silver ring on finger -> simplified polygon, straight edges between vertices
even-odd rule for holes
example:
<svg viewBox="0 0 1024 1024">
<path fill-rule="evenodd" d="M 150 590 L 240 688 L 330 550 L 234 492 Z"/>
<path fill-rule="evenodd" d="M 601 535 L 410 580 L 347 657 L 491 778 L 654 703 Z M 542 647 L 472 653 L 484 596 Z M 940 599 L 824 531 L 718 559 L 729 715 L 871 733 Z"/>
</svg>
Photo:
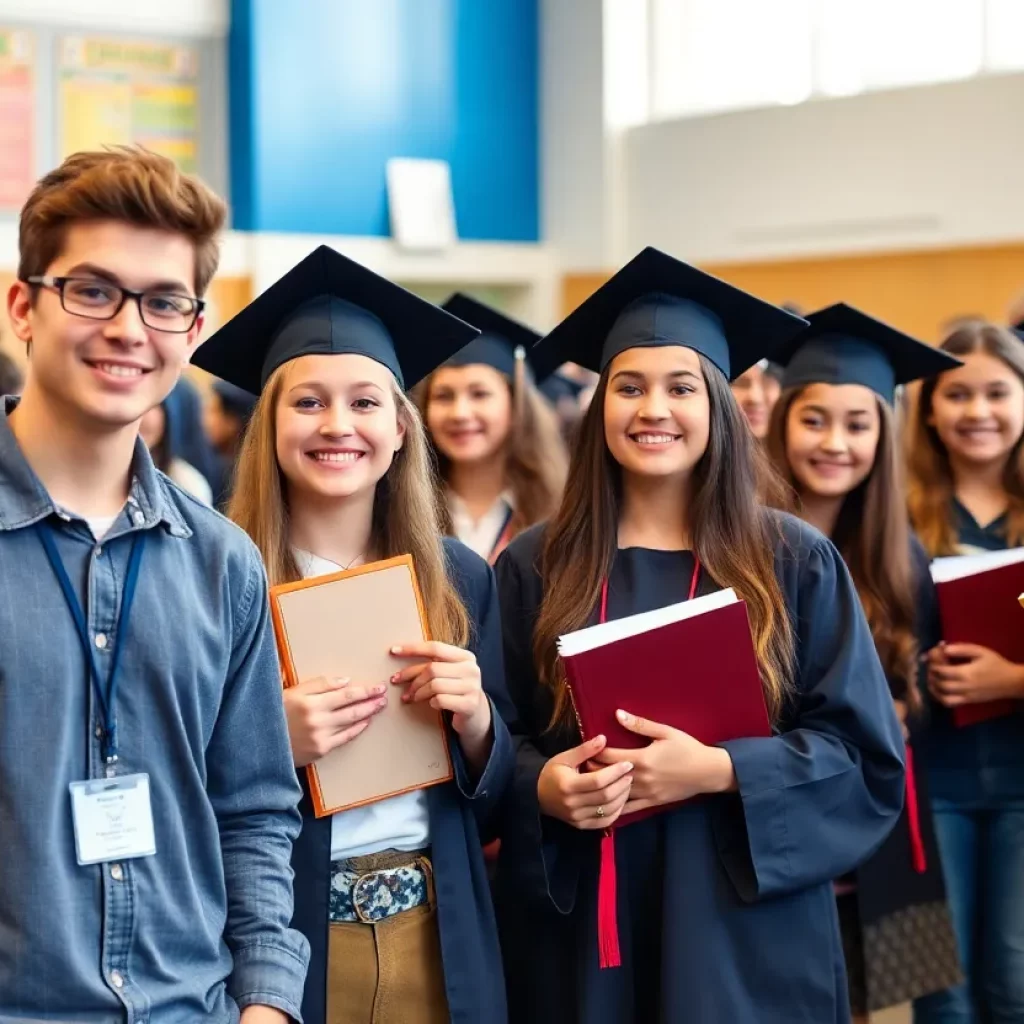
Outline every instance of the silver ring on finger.
<svg viewBox="0 0 1024 1024">
<path fill-rule="evenodd" d="M 603 805 L 596 808 L 596 817 L 600 819 L 605 817 L 606 815 L 605 809 Z"/>
</svg>

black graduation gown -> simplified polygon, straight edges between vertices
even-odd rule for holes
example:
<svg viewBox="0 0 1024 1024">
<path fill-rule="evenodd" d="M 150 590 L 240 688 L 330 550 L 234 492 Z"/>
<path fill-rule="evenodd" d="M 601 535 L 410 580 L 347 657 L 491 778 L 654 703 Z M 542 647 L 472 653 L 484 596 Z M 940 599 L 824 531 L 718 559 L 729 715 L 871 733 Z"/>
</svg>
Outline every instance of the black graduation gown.
<svg viewBox="0 0 1024 1024">
<path fill-rule="evenodd" d="M 534 564 L 542 537 L 540 527 L 521 534 L 506 551 L 496 566 L 505 638 L 506 676 L 518 717 L 509 723 L 517 745 L 517 775 L 503 824 L 497 901 L 512 1024 L 733 1024 L 842 1024 L 850 1017 L 832 882 L 872 854 L 892 828 L 903 804 L 903 742 L 881 665 L 849 574 L 831 542 L 793 517 L 780 513 L 775 568 L 796 632 L 795 696 L 776 736 L 727 743 L 738 777 L 738 793 L 699 799 L 616 832 L 621 968 L 599 969 L 596 918 L 599 832 L 576 830 L 539 813 L 537 777 L 545 759 L 579 741 L 575 736 L 547 730 L 552 700 L 536 679 L 530 641 L 543 589 Z M 609 583 L 609 619 L 685 600 L 693 566 L 691 553 L 630 549 L 617 552 Z M 718 587 L 703 573 L 698 594 Z"/>
<path fill-rule="evenodd" d="M 481 845 L 495 834 L 494 815 L 514 772 L 514 748 L 502 716 L 509 717 L 510 707 L 504 684 L 499 609 L 493 575 L 486 563 L 458 541 L 446 537 L 444 543 L 450 571 L 469 614 L 472 632 L 469 647 L 478 659 L 485 691 L 491 699 L 494 722 L 494 743 L 486 769 L 475 783 L 470 776 L 453 732 L 450 741 L 456 780 L 427 790 L 438 923 L 450 1016 L 452 1024 L 502 1024 L 506 1019 L 506 1003 L 495 917 Z M 304 773 L 300 773 L 303 781 L 303 828 L 293 850 L 292 864 L 295 874 L 295 910 L 292 923 L 310 942 L 311 956 L 302 1009 L 304 1024 L 327 1024 L 326 999 L 329 922 L 328 917 L 331 855 L 331 817 L 315 819 Z"/>
<path fill-rule="evenodd" d="M 922 758 L 915 757 L 914 775 L 918 809 L 919 834 L 927 868 L 921 873 L 913 867 L 910 818 L 906 805 L 897 824 L 880 848 L 855 871 L 854 878 L 862 934 L 867 1010 L 880 1010 L 957 984 L 962 980 L 955 935 L 947 902 L 942 864 L 934 829 L 927 774 Z M 930 574 L 928 557 L 917 539 L 912 537 L 911 561 L 915 584 L 916 634 L 919 651 L 925 652 L 942 640 L 936 590 Z M 920 715 L 909 717 L 912 752 L 927 721 Z M 892 689 L 895 698 L 905 698 L 905 684 Z M 926 694 L 926 669 L 922 663 L 920 688 Z"/>
</svg>

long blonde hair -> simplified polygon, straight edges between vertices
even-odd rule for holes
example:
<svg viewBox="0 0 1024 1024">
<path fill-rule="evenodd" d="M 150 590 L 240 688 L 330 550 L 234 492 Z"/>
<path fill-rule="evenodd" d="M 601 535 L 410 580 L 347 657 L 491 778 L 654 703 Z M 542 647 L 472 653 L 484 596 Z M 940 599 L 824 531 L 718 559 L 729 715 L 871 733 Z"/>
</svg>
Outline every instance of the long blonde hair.
<svg viewBox="0 0 1024 1024">
<path fill-rule="evenodd" d="M 404 554 L 412 555 L 432 639 L 464 647 L 469 640 L 469 618 L 465 607 L 449 577 L 442 539 L 442 510 L 432 468 L 424 427 L 416 409 L 394 381 L 392 389 L 399 419 L 406 427 L 405 443 L 376 487 L 370 543 L 376 557 L 382 559 Z M 247 532 L 262 554 L 271 586 L 301 579 L 289 540 L 290 520 L 285 483 L 276 457 L 276 414 L 288 363 L 273 372 L 254 410 L 236 465 L 234 488 L 227 515 Z"/>
<path fill-rule="evenodd" d="M 774 568 L 774 551 L 782 536 L 776 517 L 758 502 L 759 463 L 765 458 L 733 398 L 723 374 L 702 355 L 700 362 L 710 398 L 709 446 L 693 472 L 694 489 L 688 522 L 694 553 L 716 584 L 732 588 L 746 602 L 766 704 L 772 721 L 779 719 L 792 692 L 795 641 L 786 603 Z M 587 624 L 614 559 L 622 492 L 621 470 L 607 447 L 604 430 L 604 404 L 610 376 L 607 368 L 601 375 L 591 404 L 582 421 L 561 506 L 547 529 L 539 564 L 546 589 L 533 636 L 533 650 L 542 683 L 552 692 L 555 704 L 550 727 L 571 723 L 572 715 L 565 675 L 557 650 L 557 637 Z"/>
<path fill-rule="evenodd" d="M 512 412 L 505 469 L 506 482 L 513 498 L 513 513 L 510 526 L 513 535 L 542 520 L 549 518 L 557 510 L 565 484 L 568 467 L 568 458 L 556 413 L 548 405 L 526 373 L 523 359 L 517 358 L 514 379 L 508 382 L 512 403 Z M 426 420 L 433 374 L 413 390 L 413 396 L 421 415 Z M 431 442 L 439 473 L 439 482 L 447 480 L 450 463 Z"/>
</svg>

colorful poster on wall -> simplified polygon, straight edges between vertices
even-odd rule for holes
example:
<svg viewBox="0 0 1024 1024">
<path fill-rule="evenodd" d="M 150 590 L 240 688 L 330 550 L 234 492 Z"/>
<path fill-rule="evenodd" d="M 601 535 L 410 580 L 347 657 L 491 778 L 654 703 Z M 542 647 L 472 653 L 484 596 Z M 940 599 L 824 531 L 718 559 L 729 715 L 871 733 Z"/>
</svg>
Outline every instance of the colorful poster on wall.
<svg viewBox="0 0 1024 1024">
<path fill-rule="evenodd" d="M 27 196 L 35 180 L 34 155 L 34 44 L 31 34 L 26 31 L 0 29 L 0 209 L 19 209 Z"/>
<path fill-rule="evenodd" d="M 69 37 L 62 39 L 60 56 L 61 94 L 61 147 L 63 157 L 75 151 L 109 145 L 136 143 L 174 159 L 183 171 L 197 171 L 199 123 L 198 110 L 198 55 L 194 48 L 111 39 Z"/>
</svg>

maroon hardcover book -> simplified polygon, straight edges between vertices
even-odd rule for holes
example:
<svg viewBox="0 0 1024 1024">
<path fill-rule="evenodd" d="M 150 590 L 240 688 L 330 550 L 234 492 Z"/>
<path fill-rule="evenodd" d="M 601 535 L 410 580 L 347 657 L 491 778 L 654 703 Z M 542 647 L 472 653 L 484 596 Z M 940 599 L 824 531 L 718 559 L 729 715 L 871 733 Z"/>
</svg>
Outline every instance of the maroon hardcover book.
<svg viewBox="0 0 1024 1024">
<path fill-rule="evenodd" d="M 1024 589 L 1024 562 L 1017 562 L 936 584 L 944 640 L 949 643 L 970 643 L 990 648 L 1014 663 L 1024 664 L 1024 628 L 1018 598 Z M 952 710 L 954 722 L 960 728 L 1013 713 L 1019 706 L 1015 700 L 999 700 L 985 703 L 965 705 Z"/>
<path fill-rule="evenodd" d="M 738 602 L 613 641 L 593 649 L 562 657 L 582 738 L 604 734 L 610 747 L 632 749 L 648 745 L 650 741 L 622 727 L 615 716 L 618 709 L 685 731 L 708 746 L 739 738 L 771 736 L 771 729 L 744 602 Z M 621 817 L 616 825 L 629 823 L 667 809 L 667 805 Z"/>
</svg>

